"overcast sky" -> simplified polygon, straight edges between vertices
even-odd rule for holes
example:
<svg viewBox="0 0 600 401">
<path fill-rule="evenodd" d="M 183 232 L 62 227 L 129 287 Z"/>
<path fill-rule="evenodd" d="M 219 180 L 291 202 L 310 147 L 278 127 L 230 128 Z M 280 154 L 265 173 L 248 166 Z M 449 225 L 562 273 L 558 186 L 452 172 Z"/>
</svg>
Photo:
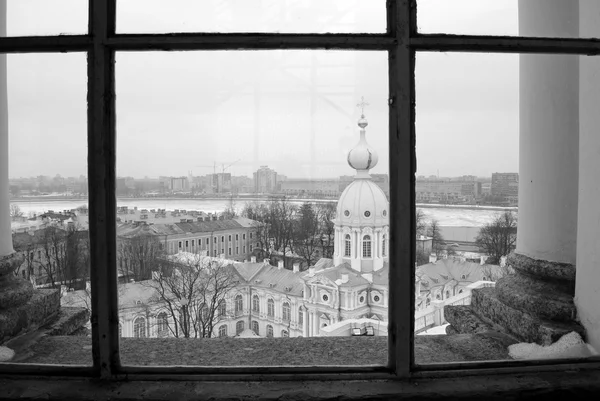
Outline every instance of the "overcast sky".
<svg viewBox="0 0 600 401">
<path fill-rule="evenodd" d="M 358 140 L 359 101 L 362 95 L 369 104 L 364 111 L 368 120 L 367 139 L 380 155 L 380 163 L 372 172 L 387 173 L 387 56 L 386 52 L 302 51 L 264 51 L 256 52 L 176 52 L 118 53 L 116 68 L 118 156 L 117 174 L 123 176 L 195 175 L 204 175 L 235 162 L 226 171 L 236 175 L 249 175 L 264 164 L 289 177 L 333 177 L 354 172 L 346 164 L 346 154 Z M 493 172 L 518 171 L 518 55 L 491 55 L 422 53 L 417 56 L 417 142 L 418 174 L 450 176 L 469 174 L 488 176 Z M 86 62 L 84 54 L 12 55 L 8 55 L 10 151 L 10 177 L 60 174 L 74 177 L 86 173 Z M 119 32 L 217 31 L 320 32 L 382 32 L 385 28 L 384 1 L 326 0 L 220 0 L 119 0 L 117 17 Z M 517 1 L 467 0 L 420 0 L 419 27 L 423 32 L 517 34 Z M 87 22 L 87 2 L 80 0 L 8 0 L 8 35 L 84 33 Z"/>
</svg>

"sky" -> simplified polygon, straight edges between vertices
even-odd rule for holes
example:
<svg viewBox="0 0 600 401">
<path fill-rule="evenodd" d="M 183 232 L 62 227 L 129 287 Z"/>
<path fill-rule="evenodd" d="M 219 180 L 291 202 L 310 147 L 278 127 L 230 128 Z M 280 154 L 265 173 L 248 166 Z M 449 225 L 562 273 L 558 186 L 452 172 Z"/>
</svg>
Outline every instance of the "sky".
<svg viewBox="0 0 600 401">
<path fill-rule="evenodd" d="M 367 140 L 379 154 L 379 164 L 372 173 L 388 173 L 387 53 L 379 52 L 315 51 L 221 52 L 125 52 L 116 55 L 117 175 L 141 177 L 200 175 L 223 171 L 247 176 L 264 164 L 291 178 L 319 178 L 354 174 L 346 162 L 346 154 L 358 141 L 359 101 L 366 98 Z M 457 176 L 462 175 L 490 176 L 494 172 L 518 172 L 518 55 L 418 53 L 416 67 L 417 175 Z M 86 59 L 83 53 L 57 54 L 8 54 L 10 158 L 11 178 L 44 175 L 78 176 L 86 172 Z M 117 31 L 123 33 L 143 32 L 240 31 L 293 32 L 382 32 L 385 28 L 384 0 L 369 1 L 349 0 L 118 0 Z M 418 26 L 426 33 L 517 34 L 517 0 L 419 0 Z M 87 2 L 80 0 L 8 0 L 8 35 L 85 33 L 87 21 Z"/>
</svg>

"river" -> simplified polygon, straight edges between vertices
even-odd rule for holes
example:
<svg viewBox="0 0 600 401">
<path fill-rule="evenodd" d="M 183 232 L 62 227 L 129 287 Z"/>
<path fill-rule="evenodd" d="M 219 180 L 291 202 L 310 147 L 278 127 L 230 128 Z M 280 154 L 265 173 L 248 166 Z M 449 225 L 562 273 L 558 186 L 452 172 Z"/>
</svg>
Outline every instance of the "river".
<svg viewBox="0 0 600 401">
<path fill-rule="evenodd" d="M 491 221 L 502 210 L 489 210 L 481 208 L 470 208 L 446 206 L 435 207 L 430 204 L 425 207 L 421 208 L 427 220 L 436 219 L 441 226 L 460 226 L 479 227 Z M 163 209 L 172 210 L 176 209 L 193 210 L 208 212 L 222 212 L 228 205 L 228 199 L 171 199 L 139 198 L 135 199 L 123 198 L 117 201 L 118 206 L 127 206 L 132 209 L 135 205 L 140 209 Z M 57 211 L 74 209 L 87 203 L 87 199 L 43 199 L 37 198 L 33 200 L 25 200 L 15 199 L 10 203 L 17 204 L 25 215 L 39 214 L 49 210 Z M 241 210 L 248 200 L 241 199 L 236 201 L 236 209 Z M 300 203 L 305 200 L 299 200 L 293 202 Z"/>
</svg>

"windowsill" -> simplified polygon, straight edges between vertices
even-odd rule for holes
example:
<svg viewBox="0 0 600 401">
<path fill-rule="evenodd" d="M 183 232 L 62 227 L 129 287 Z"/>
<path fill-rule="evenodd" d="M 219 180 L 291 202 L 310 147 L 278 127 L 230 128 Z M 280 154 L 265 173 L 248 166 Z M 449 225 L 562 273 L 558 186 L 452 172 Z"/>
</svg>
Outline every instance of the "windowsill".
<svg viewBox="0 0 600 401">
<path fill-rule="evenodd" d="M 385 365 L 387 361 L 387 336 L 358 336 L 354 337 L 241 338 L 186 339 L 182 338 L 121 338 L 121 360 L 124 365 L 159 366 L 179 365 L 198 366 L 269 366 L 286 365 L 290 366 L 357 365 Z M 482 334 L 456 334 L 454 335 L 419 335 L 415 337 L 415 360 L 417 364 L 498 360 L 509 360 L 506 346 L 495 338 Z M 91 338 L 83 336 L 45 336 L 35 343 L 27 345 L 27 349 L 15 349 L 17 356 L 13 362 L 23 363 L 92 365 Z"/>
</svg>

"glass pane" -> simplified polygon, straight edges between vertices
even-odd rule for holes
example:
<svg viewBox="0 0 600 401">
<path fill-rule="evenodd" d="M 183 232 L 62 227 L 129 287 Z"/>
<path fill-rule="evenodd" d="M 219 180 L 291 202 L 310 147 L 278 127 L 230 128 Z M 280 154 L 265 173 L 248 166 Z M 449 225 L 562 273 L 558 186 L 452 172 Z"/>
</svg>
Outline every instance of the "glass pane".
<svg viewBox="0 0 600 401">
<path fill-rule="evenodd" d="M 366 2 L 357 0 L 182 0 L 117 0 L 117 32 L 124 33 L 211 32 L 257 32 L 280 33 L 337 33 L 386 32 L 385 0 L 374 0 Z"/>
<path fill-rule="evenodd" d="M 88 0 L 6 0 L 7 16 L 7 36 L 34 36 L 55 35 L 86 34 L 88 30 Z"/>
<path fill-rule="evenodd" d="M 416 85 L 417 97 L 417 152 L 419 168 L 416 181 L 417 217 L 415 344 L 415 359 L 418 364 L 485 360 L 575 358 L 592 356 L 600 344 L 598 327 L 592 323 L 598 316 L 598 287 L 596 263 L 592 261 L 600 234 L 597 203 L 598 189 L 596 176 L 600 170 L 596 151 L 600 148 L 597 132 L 597 107 L 600 65 L 596 58 L 558 55 L 443 54 L 425 53 L 417 55 Z"/>
<path fill-rule="evenodd" d="M 292 51 L 231 52 L 118 53 L 116 68 L 118 155 L 118 257 L 122 361 L 128 365 L 320 365 L 385 364 L 387 349 L 388 250 L 387 57 L 386 52 Z M 371 153 L 359 143 L 362 106 L 367 123 L 366 138 Z M 372 168 L 370 177 L 348 166 L 348 159 L 358 169 Z"/>
<path fill-rule="evenodd" d="M 537 37 L 594 38 L 598 37 L 597 26 L 597 20 L 600 13 L 600 2 L 596 0 L 580 0 L 525 1 L 509 0 L 418 0 L 418 29 L 420 33 L 435 33 L 483 35 L 533 36 Z"/>
<path fill-rule="evenodd" d="M 7 163 L 0 179 L 8 192 L 1 194 L 2 222 L 10 222 L 0 234 L 8 240 L 1 243 L 0 258 L 9 258 L 14 269 L 7 275 L 0 271 L 0 343 L 9 348 L 0 347 L 2 356 L 11 355 L 10 362 L 24 363 L 91 364 L 89 269 L 90 261 L 88 228 L 86 111 L 86 54 L 12 54 L 1 56 L 0 79 L 0 140 L 5 141 L 0 147 L 8 153 L 0 158 Z"/>
</svg>

